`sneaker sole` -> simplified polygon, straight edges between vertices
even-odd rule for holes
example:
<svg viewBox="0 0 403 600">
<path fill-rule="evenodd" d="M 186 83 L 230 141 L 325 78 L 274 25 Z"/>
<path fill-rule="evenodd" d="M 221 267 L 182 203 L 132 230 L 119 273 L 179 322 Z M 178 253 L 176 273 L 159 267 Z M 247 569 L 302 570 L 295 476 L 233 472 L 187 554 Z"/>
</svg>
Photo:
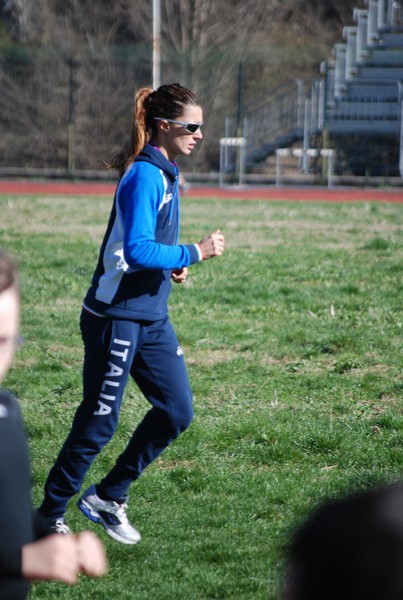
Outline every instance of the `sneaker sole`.
<svg viewBox="0 0 403 600">
<path fill-rule="evenodd" d="M 102 518 L 100 514 L 91 507 L 83 498 L 78 501 L 78 506 L 85 516 L 95 523 L 101 524 L 107 534 L 114 539 L 114 540 L 127 545 L 133 545 L 139 542 L 141 538 L 139 534 L 138 540 L 130 540 L 122 537 L 114 531 L 110 529 L 106 522 Z"/>
</svg>

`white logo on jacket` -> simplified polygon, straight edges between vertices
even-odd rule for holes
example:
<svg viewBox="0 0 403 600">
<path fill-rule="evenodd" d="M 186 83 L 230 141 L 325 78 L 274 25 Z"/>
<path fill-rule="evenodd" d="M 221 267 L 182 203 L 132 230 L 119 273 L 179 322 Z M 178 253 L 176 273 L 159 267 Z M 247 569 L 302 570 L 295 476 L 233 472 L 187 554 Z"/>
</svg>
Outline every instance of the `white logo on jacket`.
<svg viewBox="0 0 403 600">
<path fill-rule="evenodd" d="M 173 197 L 173 193 L 167 193 L 168 183 L 167 179 L 163 171 L 161 169 L 160 171 L 161 176 L 162 174 L 162 178 L 164 186 L 164 194 L 161 202 L 158 208 L 158 212 L 160 211 L 165 204 L 167 204 L 172 201 Z"/>
<path fill-rule="evenodd" d="M 171 202 L 173 198 L 173 194 L 171 193 L 167 193 L 169 194 L 164 194 L 162 201 L 158 209 L 158 213 L 161 210 L 164 205 L 169 203 Z"/>
</svg>

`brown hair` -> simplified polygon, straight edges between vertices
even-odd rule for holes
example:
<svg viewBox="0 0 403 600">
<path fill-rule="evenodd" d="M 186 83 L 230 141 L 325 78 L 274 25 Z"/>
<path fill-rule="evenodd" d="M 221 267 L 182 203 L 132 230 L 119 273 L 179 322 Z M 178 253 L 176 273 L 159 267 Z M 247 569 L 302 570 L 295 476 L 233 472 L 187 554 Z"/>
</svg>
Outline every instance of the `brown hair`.
<svg viewBox="0 0 403 600">
<path fill-rule="evenodd" d="M 0 249 L 0 293 L 1 293 L 12 287 L 16 287 L 18 290 L 18 265 L 16 260 L 6 252 Z"/>
<path fill-rule="evenodd" d="M 132 164 L 145 145 L 149 142 L 156 127 L 155 117 L 163 117 L 169 119 L 176 119 L 183 113 L 187 106 L 200 106 L 199 100 L 193 92 L 177 83 L 161 86 L 155 91 L 150 87 L 141 88 L 135 95 L 132 116 L 132 126 L 130 139 L 123 147 L 110 161 L 106 163 L 109 168 L 118 170 L 120 176 L 122 176 L 127 167 Z"/>
</svg>

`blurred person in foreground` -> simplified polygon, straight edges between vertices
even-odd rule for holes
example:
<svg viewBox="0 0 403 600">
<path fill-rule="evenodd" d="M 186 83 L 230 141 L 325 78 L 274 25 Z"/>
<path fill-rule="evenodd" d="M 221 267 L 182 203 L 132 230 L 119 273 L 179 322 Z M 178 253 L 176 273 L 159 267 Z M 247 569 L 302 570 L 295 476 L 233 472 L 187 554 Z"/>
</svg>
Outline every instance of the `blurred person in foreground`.
<svg viewBox="0 0 403 600">
<path fill-rule="evenodd" d="M 403 600 L 403 484 L 397 484 L 353 494 L 327 503 L 319 507 L 298 530 L 290 546 L 288 561 L 288 575 L 285 592 L 281 600 Z"/>
<path fill-rule="evenodd" d="M 0 389 L 0 600 L 22 600 L 27 598 L 30 580 L 56 580 L 69 584 L 75 584 L 81 572 L 94 576 L 100 576 L 106 572 L 106 561 L 103 546 L 92 532 L 83 532 L 77 535 L 62 536 L 49 533 L 33 512 L 31 503 L 29 453 L 18 402 L 10 392 Z M 6 253 L 0 250 L 0 382 L 5 377 L 13 359 L 18 338 L 20 303 L 19 299 L 18 270 L 15 260 Z"/>
<path fill-rule="evenodd" d="M 44 499 L 38 510 L 58 533 L 66 532 L 65 514 L 68 502 L 80 489 L 92 462 L 113 436 L 117 427 L 124 393 L 129 377 L 133 379 L 148 402 L 148 410 L 140 418 L 126 447 L 104 478 L 84 491 L 77 505 L 89 519 L 102 525 L 108 535 L 122 544 L 136 544 L 141 535 L 130 522 L 126 512 L 129 487 L 142 473 L 191 423 L 193 416 L 192 396 L 183 351 L 168 316 L 168 300 L 172 282 L 182 285 L 187 279 L 189 266 L 221 255 L 224 249 L 224 235 L 217 229 L 196 243 L 179 244 L 180 219 L 179 174 L 175 160 L 178 155 L 189 156 L 202 139 L 203 111 L 195 93 L 179 84 L 168 84 L 157 89 L 141 88 L 135 96 L 131 138 L 108 165 L 118 171 L 120 177 L 91 285 L 84 299 L 80 324 L 84 344 L 83 399 L 76 412 L 70 432 L 46 481 Z"/>
</svg>

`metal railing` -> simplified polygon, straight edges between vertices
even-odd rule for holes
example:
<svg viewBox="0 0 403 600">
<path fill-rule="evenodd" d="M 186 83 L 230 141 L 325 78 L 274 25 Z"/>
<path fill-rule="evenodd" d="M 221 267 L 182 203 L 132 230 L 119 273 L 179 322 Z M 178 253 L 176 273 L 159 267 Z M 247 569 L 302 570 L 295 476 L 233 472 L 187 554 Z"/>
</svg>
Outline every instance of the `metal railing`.
<svg viewBox="0 0 403 600">
<path fill-rule="evenodd" d="M 302 136 L 304 125 L 305 84 L 301 79 L 295 78 L 273 90 L 250 110 L 245 112 L 243 124 L 243 136 L 246 140 L 245 147 L 245 161 L 249 162 L 258 159 L 262 155 L 275 150 L 279 143 L 286 143 L 286 140 L 292 140 Z"/>
<path fill-rule="evenodd" d="M 378 28 L 384 30 L 392 30 L 399 27 L 403 26 L 403 7 L 401 2 L 396 0 L 378 0 Z"/>
</svg>

